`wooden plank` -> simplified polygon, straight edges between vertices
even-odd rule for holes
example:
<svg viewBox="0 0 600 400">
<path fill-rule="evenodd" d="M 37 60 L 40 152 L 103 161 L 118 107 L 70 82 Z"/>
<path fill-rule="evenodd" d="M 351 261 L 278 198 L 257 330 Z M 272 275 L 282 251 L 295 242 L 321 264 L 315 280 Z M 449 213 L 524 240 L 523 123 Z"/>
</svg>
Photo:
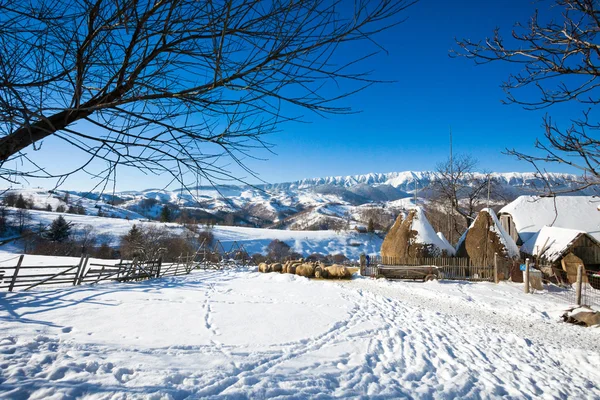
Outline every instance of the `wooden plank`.
<svg viewBox="0 0 600 400">
<path fill-rule="evenodd" d="M 26 291 L 32 288 L 40 285 L 51 280 L 56 277 L 63 275 L 65 273 L 77 268 L 79 266 L 75 265 L 68 269 L 53 276 L 41 281 L 40 282 L 30 286 L 23 290 L 25 290 Z"/>
<path fill-rule="evenodd" d="M 24 274 L 26 275 L 21 274 L 18 279 L 18 281 L 22 281 L 23 278 L 42 278 L 55 276 L 57 274 Z M 68 277 L 75 276 L 75 273 L 73 272 L 69 273 L 63 274 Z"/>
<path fill-rule="evenodd" d="M 9 286 L 9 292 L 12 292 L 16 282 L 19 271 L 20 268 L 24 257 L 24 255 L 21 255 L 15 268 L 11 282 L 11 283 Z"/>
<path fill-rule="evenodd" d="M 57 283 L 71 283 L 74 281 L 70 278 L 65 278 L 61 277 L 61 279 L 55 280 L 45 281 L 45 282 L 34 286 L 38 286 L 51 285 Z M 22 277 L 17 280 L 17 283 L 21 284 L 22 283 L 33 283 L 40 282 L 39 279 L 22 279 L 27 277 Z"/>
</svg>

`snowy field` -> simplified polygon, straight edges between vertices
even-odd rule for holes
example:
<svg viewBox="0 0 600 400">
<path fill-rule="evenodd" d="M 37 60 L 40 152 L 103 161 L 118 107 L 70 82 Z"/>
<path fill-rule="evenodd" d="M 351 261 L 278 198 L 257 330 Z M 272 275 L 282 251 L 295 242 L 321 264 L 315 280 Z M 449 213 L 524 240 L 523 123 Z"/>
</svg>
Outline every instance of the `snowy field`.
<svg viewBox="0 0 600 400">
<path fill-rule="evenodd" d="M 558 322 L 558 317 L 566 306 L 544 293 L 524 295 L 520 284 L 391 282 L 358 278 L 351 281 L 318 281 L 285 274 L 260 274 L 249 271 L 198 271 L 186 276 L 126 284 L 109 284 L 0 294 L 0 398 L 21 399 L 117 399 L 256 398 L 361 397 L 384 398 L 563 398 L 590 399 L 600 397 L 600 329 L 588 329 Z"/>
<path fill-rule="evenodd" d="M 276 239 L 286 242 L 292 249 L 306 257 L 314 253 L 329 254 L 343 254 L 350 259 L 357 260 L 361 253 L 370 254 L 378 254 L 383 240 L 375 234 L 362 234 L 353 230 L 341 231 L 327 230 L 309 231 L 284 230 L 228 226 L 215 226 L 210 228 L 203 227 L 214 235 L 215 241 L 220 240 L 227 252 L 235 242 L 243 245 L 249 254 L 260 253 L 266 253 L 268 244 Z M 31 226 L 37 226 L 41 224 L 48 227 L 54 219 L 61 215 L 68 221 L 72 223 L 72 231 L 76 237 L 87 228 L 93 229 L 93 233 L 101 240 L 116 248 L 120 245 L 121 237 L 127 234 L 134 224 L 138 226 L 153 226 L 159 228 L 167 228 L 173 235 L 180 235 L 189 231 L 182 225 L 174 223 L 161 223 L 154 221 L 128 220 L 124 219 L 100 217 L 88 215 L 61 214 L 36 210 L 29 210 L 32 219 Z M 0 261 L 22 251 L 22 244 L 18 242 L 13 242 L 0 247 Z"/>
</svg>

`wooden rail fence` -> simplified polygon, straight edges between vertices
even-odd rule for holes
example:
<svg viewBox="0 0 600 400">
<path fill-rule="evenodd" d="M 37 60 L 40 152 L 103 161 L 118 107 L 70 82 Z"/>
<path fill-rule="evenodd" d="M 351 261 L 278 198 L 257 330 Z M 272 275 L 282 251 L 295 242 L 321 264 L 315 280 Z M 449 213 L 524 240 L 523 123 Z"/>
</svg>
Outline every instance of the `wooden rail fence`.
<svg viewBox="0 0 600 400">
<path fill-rule="evenodd" d="M 55 285 L 70 285 L 93 284 L 108 281 L 117 281 L 121 282 L 142 280 L 163 277 L 169 277 L 189 274 L 195 266 L 192 256 L 179 257 L 174 263 L 162 263 L 161 259 L 149 261 L 141 261 L 135 260 L 127 262 L 120 261 L 116 264 L 89 263 L 89 256 L 82 255 L 78 263 L 73 265 L 23 265 L 24 255 L 20 255 L 15 266 L 0 266 L 0 290 L 7 290 L 12 293 L 15 289 L 28 290 L 38 286 Z"/>
</svg>

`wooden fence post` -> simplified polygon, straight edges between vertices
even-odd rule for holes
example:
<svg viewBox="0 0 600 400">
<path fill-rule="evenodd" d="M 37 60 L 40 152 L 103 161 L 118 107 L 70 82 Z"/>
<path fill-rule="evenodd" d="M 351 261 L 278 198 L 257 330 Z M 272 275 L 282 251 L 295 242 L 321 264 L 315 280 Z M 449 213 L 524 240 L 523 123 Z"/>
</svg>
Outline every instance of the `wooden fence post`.
<svg viewBox="0 0 600 400">
<path fill-rule="evenodd" d="M 584 266 L 580 265 L 577 267 L 577 271 L 576 292 L 576 304 L 579 306 L 583 305 L 582 304 L 582 291 L 583 271 L 583 267 Z"/>
<path fill-rule="evenodd" d="M 160 276 L 162 261 L 162 254 L 158 259 L 157 263 L 157 267 L 156 278 L 159 278 Z"/>
<path fill-rule="evenodd" d="M 77 285 L 78 279 L 79 281 L 79 276 L 81 272 L 81 268 L 82 268 L 86 255 L 82 253 L 73 281 L 73 285 Z"/>
<path fill-rule="evenodd" d="M 525 268 L 524 285 L 524 289 L 525 293 L 530 293 L 529 282 L 529 259 L 528 257 L 525 261 Z"/>
<path fill-rule="evenodd" d="M 494 281 L 497 285 L 499 283 L 498 264 L 498 260 L 497 253 L 494 253 Z"/>
<path fill-rule="evenodd" d="M 13 274 L 11 282 L 9 286 L 9 292 L 12 292 L 20 269 L 24 256 L 25 255 L 21 255 L 19 258 L 18 262 Z"/>
<path fill-rule="evenodd" d="M 81 285 L 85 275 L 85 271 L 87 267 L 87 265 L 89 261 L 89 255 L 87 255 L 84 261 L 83 267 L 82 267 L 80 275 L 79 273 L 79 278 L 77 284 L 80 285 Z"/>
<path fill-rule="evenodd" d="M 365 272 L 366 261 L 366 257 L 364 253 L 360 255 L 360 273 L 363 277 L 365 275 L 366 271 Z"/>
</svg>

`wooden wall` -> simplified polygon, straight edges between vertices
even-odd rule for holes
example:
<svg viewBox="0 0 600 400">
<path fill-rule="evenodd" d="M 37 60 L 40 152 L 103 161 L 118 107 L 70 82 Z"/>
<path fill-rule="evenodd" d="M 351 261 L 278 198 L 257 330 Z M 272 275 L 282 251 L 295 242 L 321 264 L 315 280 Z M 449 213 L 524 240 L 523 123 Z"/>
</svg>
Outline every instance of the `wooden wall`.
<svg viewBox="0 0 600 400">
<path fill-rule="evenodd" d="M 500 222 L 505 231 L 510 235 L 515 242 L 519 245 L 521 244 L 517 230 L 512 217 L 510 214 L 501 214 L 499 217 Z"/>
<path fill-rule="evenodd" d="M 586 235 L 582 235 L 572 246 L 571 251 L 578 257 L 582 259 L 586 266 L 600 265 L 600 245 L 598 244 Z"/>
</svg>

